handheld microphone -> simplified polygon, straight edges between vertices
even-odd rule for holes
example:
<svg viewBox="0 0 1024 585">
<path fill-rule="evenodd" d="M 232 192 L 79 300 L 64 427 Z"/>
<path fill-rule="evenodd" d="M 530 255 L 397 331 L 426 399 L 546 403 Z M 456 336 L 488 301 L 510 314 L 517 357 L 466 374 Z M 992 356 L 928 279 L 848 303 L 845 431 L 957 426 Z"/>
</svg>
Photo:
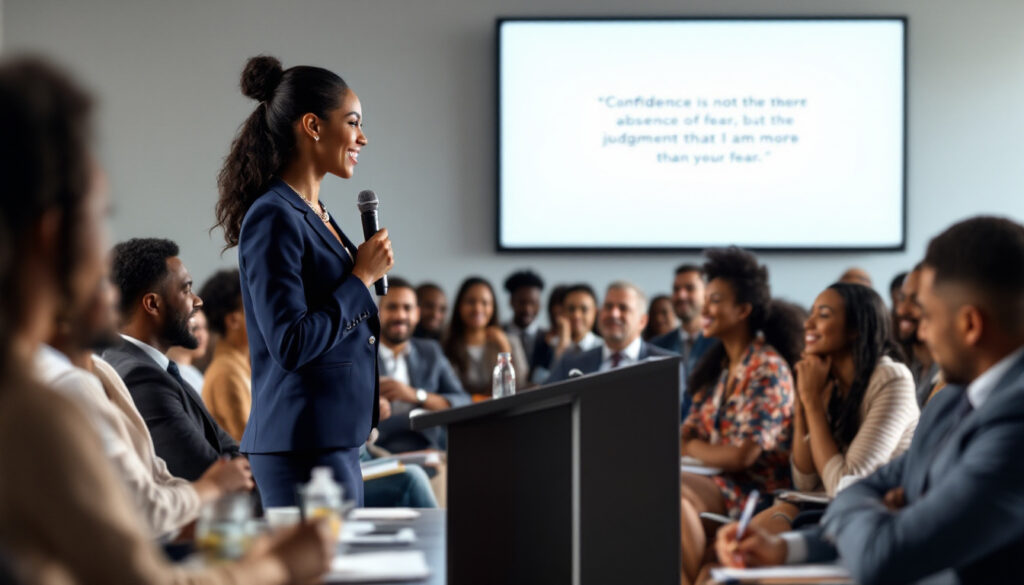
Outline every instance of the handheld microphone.
<svg viewBox="0 0 1024 585">
<path fill-rule="evenodd" d="M 357 203 L 357 207 L 361 214 L 362 225 L 365 241 L 372 237 L 380 230 L 377 210 L 379 205 L 379 201 L 375 193 L 371 190 L 365 190 L 358 193 Z M 387 275 L 385 275 L 374 283 L 375 291 L 378 296 L 386 296 L 388 289 L 388 284 Z"/>
</svg>

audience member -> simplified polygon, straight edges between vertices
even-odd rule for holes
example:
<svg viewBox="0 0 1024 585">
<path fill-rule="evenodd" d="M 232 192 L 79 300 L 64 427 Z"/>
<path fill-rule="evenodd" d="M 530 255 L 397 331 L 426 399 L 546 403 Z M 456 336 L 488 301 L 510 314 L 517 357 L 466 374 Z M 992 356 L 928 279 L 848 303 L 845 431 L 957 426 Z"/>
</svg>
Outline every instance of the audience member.
<svg viewBox="0 0 1024 585">
<path fill-rule="evenodd" d="M 189 332 L 188 323 L 197 308 L 202 306 L 202 300 L 193 293 L 191 276 L 178 256 L 178 246 L 169 240 L 155 239 L 133 239 L 116 245 L 113 252 L 113 280 L 120 290 L 121 332 L 124 342 L 105 351 L 103 356 L 123 379 L 150 431 L 158 455 L 163 458 L 173 475 L 194 481 L 221 456 L 235 457 L 239 454 L 238 443 L 217 424 L 204 406 L 200 396 L 181 376 L 176 364 L 164 355 L 167 348 L 176 345 L 194 349 L 199 343 Z"/>
<path fill-rule="evenodd" d="M 673 291 L 672 299 L 675 312 L 680 321 L 680 328 L 652 340 L 652 344 L 682 356 L 683 372 L 683 398 L 681 402 L 681 419 L 685 419 L 690 409 L 690 393 L 685 391 L 687 379 L 694 370 L 699 360 L 713 343 L 712 339 L 703 336 L 700 317 L 704 305 L 706 284 L 701 267 L 693 264 L 683 264 L 676 269 L 672 285 Z"/>
<path fill-rule="evenodd" d="M 569 287 L 561 284 L 553 287 L 548 297 L 547 307 L 549 327 L 540 334 L 536 340 L 533 354 L 530 358 L 531 376 L 531 382 L 537 384 L 544 383 L 549 375 L 551 367 L 556 360 L 556 349 L 559 345 L 561 339 L 567 339 L 570 335 L 570 326 L 564 312 L 564 306 L 565 294 Z"/>
<path fill-rule="evenodd" d="M 202 504 L 214 501 L 226 493 L 253 489 L 253 484 L 246 460 L 217 461 L 194 483 L 172 476 L 164 462 L 156 455 L 151 436 L 124 383 L 111 366 L 92 353 L 119 344 L 116 292 L 105 274 L 80 314 L 65 313 L 49 342 L 37 356 L 37 369 L 42 381 L 71 398 L 89 415 L 102 441 L 105 453 L 129 492 L 134 504 L 142 513 L 154 537 L 170 536 L 196 519 Z"/>
<path fill-rule="evenodd" d="M 499 353 L 510 353 L 518 387 L 529 386 L 529 369 L 517 337 L 510 338 L 500 329 L 493 288 L 488 281 L 479 277 L 470 277 L 463 282 L 455 299 L 453 312 L 443 344 L 444 352 L 458 375 L 464 389 L 477 400 L 492 397 L 492 377 Z"/>
<path fill-rule="evenodd" d="M 177 364 L 181 375 L 193 390 L 201 393 L 204 383 L 204 374 L 197 365 L 201 362 L 208 366 L 206 358 L 209 348 L 210 335 L 207 316 L 204 309 L 198 309 L 188 323 L 189 333 L 197 340 L 198 344 L 194 350 L 179 346 L 170 347 L 166 353 L 169 359 Z"/>
<path fill-rule="evenodd" d="M 802 349 L 802 325 L 790 305 L 771 302 L 767 269 L 750 253 L 734 247 L 707 251 L 703 273 L 708 279 L 706 301 L 702 311 L 703 335 L 717 340 L 705 354 L 690 377 L 687 391 L 693 396 L 693 405 L 681 429 L 681 453 L 725 472 L 710 477 L 682 474 L 682 546 L 684 580 L 692 583 L 699 571 L 708 540 L 698 514 L 708 512 L 738 517 L 747 494 L 756 489 L 765 494 L 790 486 L 789 458 L 794 391 L 791 367 Z"/>
<path fill-rule="evenodd" d="M 643 340 L 649 342 L 656 338 L 668 334 L 673 331 L 678 327 L 678 319 L 674 312 L 673 305 L 671 298 L 667 295 L 656 295 L 651 300 L 648 309 L 648 322 L 642 334 Z"/>
<path fill-rule="evenodd" d="M 412 411 L 418 409 L 437 411 L 467 404 L 471 401 L 437 341 L 413 338 L 412 333 L 419 319 L 414 288 L 406 281 L 397 277 L 390 277 L 390 287 L 387 295 L 380 299 L 381 341 L 379 352 L 381 397 L 389 402 L 390 417 L 381 419 L 376 445 L 393 452 L 401 452 L 445 448 L 443 429 L 437 428 L 417 432 L 411 429 L 409 418 Z"/>
<path fill-rule="evenodd" d="M 893 337 L 889 312 L 882 299 L 874 290 L 862 285 L 836 283 L 827 288 L 817 298 L 805 323 L 805 354 L 795 368 L 797 397 L 794 408 L 792 467 L 794 486 L 800 491 L 823 491 L 832 496 L 849 484 L 864 477 L 902 453 L 909 447 L 919 415 L 912 376 L 901 360 L 902 354 Z M 789 530 L 798 511 L 795 505 L 780 503 L 759 515 L 759 525 L 773 532 Z"/>
<path fill-rule="evenodd" d="M 1024 546 L 1024 467 L 1020 463 L 1020 451 L 1024 443 L 1024 226 L 1003 218 L 979 217 L 958 222 L 930 242 L 920 275 L 921 336 L 934 355 L 949 386 L 937 395 L 924 411 L 909 451 L 868 477 L 841 491 L 829 507 L 819 526 L 777 536 L 756 529 L 747 531 L 737 544 L 735 524 L 720 531 L 716 547 L 720 560 L 728 564 L 762 565 L 823 561 L 837 557 L 860 585 L 909 582 L 990 584 L 1018 582 Z"/>
<path fill-rule="evenodd" d="M 504 287 L 510 298 L 510 307 L 513 313 L 512 319 L 504 325 L 504 330 L 509 337 L 518 337 L 523 348 L 528 363 L 531 367 L 537 340 L 540 335 L 540 323 L 537 319 L 541 306 L 541 295 L 544 285 L 543 280 L 532 271 L 526 270 L 513 273 L 505 280 Z"/>
<path fill-rule="evenodd" d="M 928 401 L 943 385 L 940 379 L 939 365 L 933 358 L 931 352 L 921 337 L 919 331 L 921 316 L 921 308 L 918 298 L 921 283 L 922 265 L 918 264 L 907 276 L 902 285 L 899 302 L 896 308 L 898 337 L 910 359 L 910 368 L 916 382 L 916 397 L 919 407 L 923 408 Z"/>
<path fill-rule="evenodd" d="M 644 310 L 646 299 L 644 293 L 635 285 L 619 280 L 608 287 L 600 312 L 600 329 L 604 340 L 599 346 L 576 353 L 566 352 L 552 370 L 548 383 L 558 382 L 567 379 L 571 371 L 578 370 L 583 374 L 605 371 L 637 363 L 652 357 L 675 357 L 675 354 L 648 344 L 642 340 L 641 333 L 648 319 Z M 567 308 L 571 295 L 566 298 Z"/>
<path fill-rule="evenodd" d="M 602 346 L 602 338 L 594 333 L 597 328 L 597 306 L 598 300 L 594 291 L 588 284 L 576 284 L 566 289 L 562 307 L 562 313 L 569 325 L 569 335 L 564 338 L 560 336 L 555 347 L 555 360 L 561 359 L 565 355 L 575 355 Z"/>
<path fill-rule="evenodd" d="M 258 545 L 242 561 L 195 570 L 171 567 L 152 541 L 123 484 L 112 471 L 101 439 L 75 402 L 33 380 L 28 368 L 59 314 L 80 315 L 104 272 L 106 193 L 88 143 L 92 100 L 51 65 L 24 58 L 0 64 L 0 169 L 6 184 L 0 199 L 0 325 L 0 446 L 0 547 L 19 583 L 119 583 L 264 584 L 303 583 L 315 580 L 328 570 L 335 544 L 322 524 L 308 524 Z"/>
<path fill-rule="evenodd" d="M 203 310 L 208 316 L 209 328 L 216 337 L 212 361 L 207 369 L 202 390 L 202 398 L 212 417 L 235 441 L 240 441 L 249 417 L 251 406 L 251 367 L 246 320 L 243 307 L 239 269 L 220 270 L 209 278 L 200 291 L 200 296 L 203 300 Z"/>
<path fill-rule="evenodd" d="M 413 333 L 413 337 L 440 341 L 443 335 L 448 308 L 447 298 L 443 290 L 438 285 L 428 282 L 420 285 L 416 290 L 417 301 L 420 313 L 420 321 Z"/>
<path fill-rule="evenodd" d="M 891 311 L 894 317 L 893 322 L 895 327 L 895 312 L 900 299 L 900 293 L 903 284 L 910 271 L 904 271 L 895 275 L 890 282 L 889 291 Z"/>
<path fill-rule="evenodd" d="M 844 272 L 839 278 L 838 282 L 843 283 L 863 285 L 869 287 L 873 286 L 872 280 L 869 274 L 863 269 L 859 267 L 851 267 Z"/>
</svg>

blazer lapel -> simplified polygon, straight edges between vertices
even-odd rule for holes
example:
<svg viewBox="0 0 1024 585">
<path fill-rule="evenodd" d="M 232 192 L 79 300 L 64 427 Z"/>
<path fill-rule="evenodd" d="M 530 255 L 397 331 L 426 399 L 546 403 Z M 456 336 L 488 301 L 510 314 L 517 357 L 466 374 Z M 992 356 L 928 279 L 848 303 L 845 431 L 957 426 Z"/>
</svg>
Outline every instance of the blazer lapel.
<svg viewBox="0 0 1024 585">
<path fill-rule="evenodd" d="M 329 249 L 339 256 L 343 263 L 348 266 L 352 266 L 356 248 L 351 246 L 353 255 L 351 259 L 344 248 L 343 244 L 339 242 L 307 203 L 285 183 L 277 178 L 271 185 L 273 190 L 295 208 L 297 212 L 301 213 L 306 221 Z M 352 245 L 338 227 L 332 216 L 330 220 L 332 225 L 342 238 L 346 245 Z"/>
</svg>

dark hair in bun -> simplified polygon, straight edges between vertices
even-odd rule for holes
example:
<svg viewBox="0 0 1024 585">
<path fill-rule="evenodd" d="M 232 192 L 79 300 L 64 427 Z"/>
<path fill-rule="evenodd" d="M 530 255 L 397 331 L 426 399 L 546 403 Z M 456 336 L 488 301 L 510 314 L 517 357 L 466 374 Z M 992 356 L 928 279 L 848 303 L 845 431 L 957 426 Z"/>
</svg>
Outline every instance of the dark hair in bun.
<svg viewBox="0 0 1024 585">
<path fill-rule="evenodd" d="M 269 101 L 273 96 L 274 92 L 278 86 L 284 73 L 281 62 L 277 58 L 266 55 L 250 58 L 243 70 L 240 84 L 243 95 L 252 99 L 262 102 Z"/>
<path fill-rule="evenodd" d="M 295 149 L 294 123 L 309 112 L 323 119 L 338 106 L 349 87 L 341 77 L 326 69 L 309 66 L 297 66 L 284 70 L 279 60 L 272 56 L 262 55 L 250 58 L 243 69 L 240 84 L 243 95 L 261 102 L 241 127 L 218 175 L 219 199 L 216 207 L 217 225 L 223 229 L 227 248 L 237 245 L 243 218 L 255 200 L 267 191 L 272 178 L 291 160 Z"/>
</svg>

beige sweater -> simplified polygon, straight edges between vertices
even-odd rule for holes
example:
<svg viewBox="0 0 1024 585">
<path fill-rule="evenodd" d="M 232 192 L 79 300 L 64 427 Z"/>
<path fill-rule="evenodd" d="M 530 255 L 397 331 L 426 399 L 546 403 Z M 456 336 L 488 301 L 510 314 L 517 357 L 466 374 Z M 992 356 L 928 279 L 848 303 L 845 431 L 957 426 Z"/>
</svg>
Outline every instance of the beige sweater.
<svg viewBox="0 0 1024 585">
<path fill-rule="evenodd" d="M 211 415 L 222 428 L 237 441 L 241 441 L 251 411 L 251 368 L 248 351 L 239 351 L 222 340 L 215 346 L 213 358 L 205 373 L 202 391 L 202 398 Z"/>
<path fill-rule="evenodd" d="M 37 370 L 42 381 L 70 398 L 80 406 L 94 423 L 104 445 L 104 450 L 116 473 L 126 486 L 135 506 L 140 510 L 154 537 L 172 534 L 197 518 L 200 507 L 199 497 L 189 481 L 172 476 L 164 461 L 156 455 L 151 436 L 124 383 L 113 368 L 99 357 L 93 356 L 94 374 L 76 367 L 44 351 L 37 356 Z"/>
<path fill-rule="evenodd" d="M 253 585 L 281 583 L 287 579 L 279 562 L 268 559 L 223 565 L 201 571 L 186 571 L 169 565 L 161 552 L 153 543 L 125 489 L 106 459 L 104 447 L 82 410 L 69 399 L 31 381 L 6 379 L 0 381 L 0 547 L 13 563 L 22 585 L 47 584 L 159 585 L 182 584 L 209 585 L 228 584 Z"/>
<path fill-rule="evenodd" d="M 838 453 L 829 460 L 821 474 L 807 474 L 800 472 L 793 464 L 792 471 L 794 486 L 801 491 L 823 490 L 832 496 L 851 483 L 868 475 L 905 451 L 909 446 L 920 414 L 915 395 L 915 385 L 910 371 L 906 366 L 883 356 L 873 372 L 860 407 L 860 428 L 845 453 Z M 801 438 L 793 440 L 809 440 L 809 436 Z"/>
</svg>

